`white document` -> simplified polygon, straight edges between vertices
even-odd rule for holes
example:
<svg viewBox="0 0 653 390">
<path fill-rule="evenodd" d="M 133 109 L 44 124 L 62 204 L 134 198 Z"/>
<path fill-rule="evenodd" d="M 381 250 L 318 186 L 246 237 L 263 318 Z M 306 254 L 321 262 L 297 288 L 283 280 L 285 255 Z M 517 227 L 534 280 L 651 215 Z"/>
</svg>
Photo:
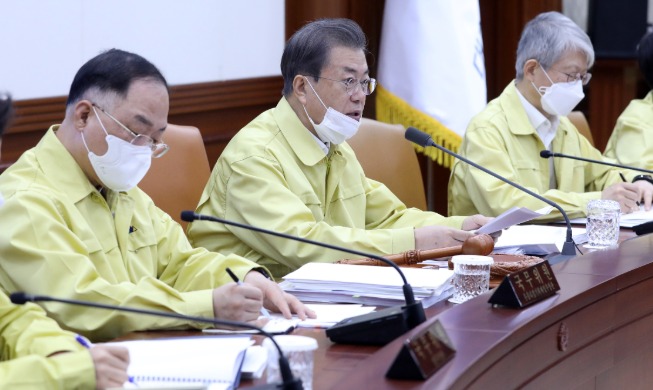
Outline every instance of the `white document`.
<svg viewBox="0 0 653 390">
<path fill-rule="evenodd" d="M 645 211 L 644 206 L 640 206 L 640 209 L 636 212 L 625 214 L 622 213 L 620 216 L 620 227 L 631 228 L 637 225 L 648 222 L 653 221 L 653 207 L 650 211 Z M 584 218 L 577 218 L 570 221 L 573 224 L 586 224 L 588 219 Z"/>
<path fill-rule="evenodd" d="M 391 267 L 322 263 L 310 263 L 285 276 L 283 282 L 279 284 L 284 290 L 294 295 L 302 301 L 332 303 L 357 303 L 373 306 L 388 306 L 401 304 L 404 300 L 402 279 L 397 271 Z M 444 300 L 451 292 L 451 279 L 453 275 L 453 271 L 446 269 L 433 270 L 435 269 L 401 268 L 412 288 L 416 299 L 421 300 L 428 298 L 431 304 L 437 296 Z"/>
<path fill-rule="evenodd" d="M 344 319 L 360 315 L 366 314 L 375 310 L 376 306 L 364 306 L 361 304 L 304 304 L 316 313 L 316 319 L 309 318 L 302 320 L 295 315 L 290 319 L 286 319 L 281 313 L 271 313 L 271 317 L 267 323 L 263 326 L 263 330 L 271 334 L 283 334 L 288 333 L 297 328 L 328 328 Z M 243 330 L 217 329 L 209 328 L 202 331 L 206 333 L 222 334 L 235 333 L 245 333 L 256 334 L 256 330 Z M 259 317 L 259 321 L 265 318 Z"/>
<path fill-rule="evenodd" d="M 241 379 L 256 379 L 261 377 L 267 365 L 267 361 L 268 355 L 267 350 L 260 345 L 253 345 L 248 347 L 241 370 Z"/>
<path fill-rule="evenodd" d="M 548 206 L 541 209 L 534 211 L 524 207 L 514 207 L 504 212 L 482 227 L 475 231 L 479 234 L 491 234 L 515 225 L 549 214 L 553 208 L 552 206 Z"/>
<path fill-rule="evenodd" d="M 314 304 L 309 303 L 305 305 L 316 313 L 316 319 L 309 318 L 302 320 L 295 316 L 291 319 L 286 319 L 279 313 L 272 313 L 272 320 L 286 323 L 299 328 L 327 328 L 347 318 L 369 313 L 375 310 L 375 306 L 364 306 L 360 304 Z"/>
<path fill-rule="evenodd" d="M 519 226 L 514 226 L 504 231 L 495 244 L 494 249 L 494 253 L 523 253 L 533 255 L 545 255 L 560 252 L 566 239 L 566 227 L 539 225 L 521 225 Z M 572 235 L 575 243 L 580 244 L 587 241 L 584 228 L 572 228 Z"/>
</svg>

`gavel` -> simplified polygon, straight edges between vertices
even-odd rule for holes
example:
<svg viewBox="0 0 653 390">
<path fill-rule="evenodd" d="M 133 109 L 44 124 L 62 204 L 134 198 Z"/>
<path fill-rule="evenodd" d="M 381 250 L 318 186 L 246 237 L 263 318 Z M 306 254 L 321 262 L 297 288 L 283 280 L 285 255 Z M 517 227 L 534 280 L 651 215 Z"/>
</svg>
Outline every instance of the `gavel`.
<svg viewBox="0 0 653 390">
<path fill-rule="evenodd" d="M 491 253 L 494 247 L 494 241 L 490 235 L 484 234 L 470 236 L 464 241 L 462 245 L 450 247 L 425 250 L 410 250 L 403 253 L 385 256 L 385 258 L 392 261 L 399 266 L 414 266 L 423 261 L 439 258 L 463 254 L 470 255 L 487 255 Z M 375 266 L 389 266 L 387 264 L 375 259 L 369 258 L 363 258 L 359 259 L 345 259 L 334 262 L 340 264 L 366 265 Z"/>
</svg>

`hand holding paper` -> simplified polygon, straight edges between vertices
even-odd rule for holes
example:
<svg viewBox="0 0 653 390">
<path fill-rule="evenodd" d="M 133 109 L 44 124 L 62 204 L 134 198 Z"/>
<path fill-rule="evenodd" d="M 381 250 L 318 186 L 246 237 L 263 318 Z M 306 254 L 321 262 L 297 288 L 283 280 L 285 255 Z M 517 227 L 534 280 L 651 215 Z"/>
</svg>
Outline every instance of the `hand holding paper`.
<svg viewBox="0 0 653 390">
<path fill-rule="evenodd" d="M 475 233 L 482 234 L 491 234 L 518 224 L 549 214 L 553 208 L 551 205 L 535 211 L 533 211 L 527 208 L 521 207 L 514 207 L 506 211 L 487 224 L 478 229 Z"/>
</svg>

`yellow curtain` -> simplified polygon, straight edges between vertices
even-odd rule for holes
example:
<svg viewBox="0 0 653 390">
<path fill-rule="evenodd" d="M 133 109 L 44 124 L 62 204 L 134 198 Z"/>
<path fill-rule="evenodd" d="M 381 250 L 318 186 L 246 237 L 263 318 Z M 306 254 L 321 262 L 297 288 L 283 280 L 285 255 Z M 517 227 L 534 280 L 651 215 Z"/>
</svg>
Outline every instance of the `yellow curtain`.
<svg viewBox="0 0 653 390">
<path fill-rule="evenodd" d="M 393 94 L 379 85 L 375 91 L 376 99 L 376 119 L 383 122 L 390 123 L 399 123 L 406 127 L 414 127 L 429 134 L 433 138 L 434 142 L 457 153 L 463 138 L 443 125 L 436 119 L 414 108 L 401 98 Z M 447 168 L 451 168 L 454 158 L 433 147 L 426 148 L 416 146 L 417 151 L 424 154 L 440 165 Z"/>
</svg>

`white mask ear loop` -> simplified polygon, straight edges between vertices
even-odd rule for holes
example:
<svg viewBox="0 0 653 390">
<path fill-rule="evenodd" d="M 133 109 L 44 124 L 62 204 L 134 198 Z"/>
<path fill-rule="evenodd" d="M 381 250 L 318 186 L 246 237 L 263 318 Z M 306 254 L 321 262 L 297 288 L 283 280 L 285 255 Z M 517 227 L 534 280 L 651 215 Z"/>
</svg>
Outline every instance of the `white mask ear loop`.
<svg viewBox="0 0 653 390">
<path fill-rule="evenodd" d="M 542 94 L 544 94 L 549 87 L 544 87 L 544 86 L 537 88 L 534 83 L 532 83 L 535 88 Z M 544 73 L 547 78 L 551 83 L 552 85 L 555 84 L 552 79 L 548 76 L 548 74 L 541 65 L 538 64 Z"/>
<path fill-rule="evenodd" d="M 106 137 L 107 136 L 109 135 L 104 126 L 95 107 L 96 106 L 91 106 L 101 127 L 105 133 Z M 84 132 L 82 130 L 82 139 L 85 146 L 85 147 L 89 153 L 91 152 L 87 145 L 86 141 L 85 140 Z"/>
<path fill-rule="evenodd" d="M 315 94 L 318 99 L 325 109 L 326 110 L 328 110 L 328 108 L 323 102 L 308 79 L 307 77 L 303 76 L 312 90 Z"/>
</svg>

